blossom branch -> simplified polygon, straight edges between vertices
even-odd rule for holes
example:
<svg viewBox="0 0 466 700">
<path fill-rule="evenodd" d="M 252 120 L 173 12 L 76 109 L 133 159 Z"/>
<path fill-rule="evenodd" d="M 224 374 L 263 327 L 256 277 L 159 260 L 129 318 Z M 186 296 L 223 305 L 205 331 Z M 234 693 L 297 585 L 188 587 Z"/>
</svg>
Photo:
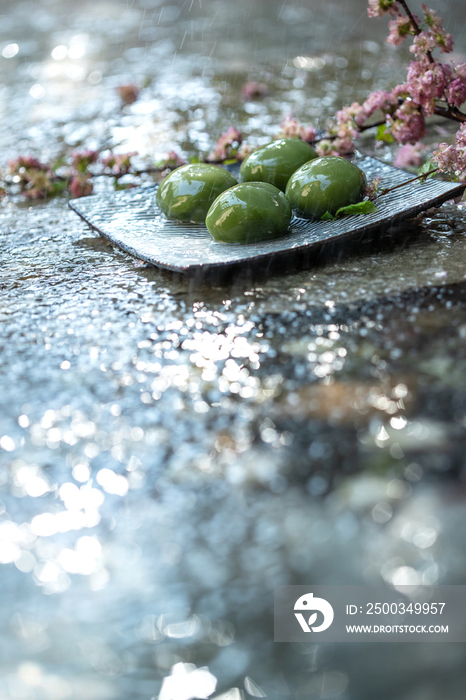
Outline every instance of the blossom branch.
<svg viewBox="0 0 466 700">
<path fill-rule="evenodd" d="M 337 112 L 334 122 L 329 125 L 327 137 L 316 141 L 319 155 L 348 155 L 354 150 L 354 141 L 363 131 L 375 125 L 386 124 L 382 138 L 391 137 L 402 146 L 410 144 L 419 151 L 423 149 L 420 140 L 427 134 L 426 117 L 434 114 L 458 123 L 461 130 L 466 124 L 466 114 L 460 111 L 461 105 L 466 102 L 466 64 L 443 64 L 432 56 L 434 48 L 445 54 L 452 51 L 453 37 L 444 30 L 442 19 L 433 11 L 423 4 L 424 20 L 422 24 L 409 8 L 407 0 L 369 0 L 368 15 L 375 18 L 388 14 L 393 18 L 389 23 L 390 33 L 387 41 L 395 46 L 401 44 L 408 35 L 414 37 L 410 50 L 417 57 L 409 64 L 406 83 L 397 86 L 389 92 L 383 91 L 372 93 L 363 104 L 354 103 Z M 454 148 L 442 143 L 439 149 L 439 170 L 466 179 L 466 147 L 463 143 L 463 130 Z M 386 116 L 383 122 L 367 123 L 368 119 L 379 110 Z"/>
<path fill-rule="evenodd" d="M 438 167 L 430 169 L 428 172 L 419 175 L 403 182 L 395 186 L 381 190 L 378 194 L 378 196 L 383 196 L 391 192 L 414 182 L 420 180 L 424 181 L 430 176 L 434 174 L 439 171 Z"/>
<path fill-rule="evenodd" d="M 434 110 L 434 114 L 460 123 L 466 123 L 466 114 L 462 112 L 457 108 L 449 105 L 448 107 L 435 106 Z"/>
<path fill-rule="evenodd" d="M 415 18 L 407 4 L 405 0 L 398 0 L 399 4 L 404 8 L 406 14 L 409 18 L 411 22 L 411 24 L 416 35 L 419 35 L 421 31 L 419 26 Z"/>
<path fill-rule="evenodd" d="M 427 134 L 426 118 L 434 114 L 459 124 L 454 145 L 439 144 L 432 159 L 438 165 L 432 172 L 443 172 L 456 179 L 466 180 L 466 114 L 459 109 L 466 101 L 466 64 L 443 64 L 433 56 L 433 52 L 450 53 L 453 47 L 453 37 L 444 30 L 442 19 L 432 10 L 422 4 L 424 16 L 422 23 L 411 11 L 406 0 L 369 0 L 368 13 L 370 17 L 390 16 L 388 43 L 398 47 L 408 36 L 413 40 L 410 49 L 414 56 L 408 67 L 406 82 L 388 91 L 381 90 L 370 94 L 362 104 L 356 102 L 339 110 L 328 124 L 324 134 L 318 134 L 313 125 L 305 126 L 292 116 L 286 117 L 281 125 L 280 138 L 299 138 L 314 145 L 319 155 L 348 155 L 354 152 L 355 140 L 364 132 L 375 127 L 382 127 L 376 137 L 387 142 L 394 141 L 402 146 L 395 160 L 397 167 L 418 166 L 424 147 L 420 140 Z M 6 184 L 12 185 L 29 199 L 46 198 L 67 190 L 75 197 L 92 194 L 95 177 L 113 177 L 115 189 L 134 186 L 133 182 L 120 182 L 124 175 L 136 177 L 147 174 L 161 174 L 187 162 L 172 150 L 161 161 L 147 168 L 137 169 L 130 160 L 136 153 L 100 155 L 97 151 L 86 150 L 72 154 L 70 158 L 54 165 L 43 163 L 31 156 L 20 156 L 10 164 Z M 220 137 L 210 153 L 200 157 L 200 161 L 220 164 L 244 159 L 254 149 L 244 142 L 241 132 L 233 125 Z M 125 103 L 137 99 L 137 90 L 131 85 L 124 87 L 125 95 L 120 90 L 120 96 Z M 246 97 L 266 91 L 260 84 L 249 84 Z"/>
</svg>

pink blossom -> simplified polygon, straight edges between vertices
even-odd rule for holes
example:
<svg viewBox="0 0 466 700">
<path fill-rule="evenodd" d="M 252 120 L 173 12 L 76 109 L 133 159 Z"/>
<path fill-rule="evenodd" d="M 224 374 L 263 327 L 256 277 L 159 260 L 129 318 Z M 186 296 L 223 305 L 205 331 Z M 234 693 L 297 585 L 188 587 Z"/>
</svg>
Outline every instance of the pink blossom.
<svg viewBox="0 0 466 700">
<path fill-rule="evenodd" d="M 156 167 L 162 171 L 162 178 L 169 174 L 170 171 L 175 169 L 187 163 L 185 159 L 174 150 L 171 150 L 163 154 L 163 158 L 155 163 Z"/>
<path fill-rule="evenodd" d="M 459 64 L 455 65 L 454 70 L 456 75 L 463 80 L 466 84 L 466 63 L 462 63 L 464 64 Z"/>
<path fill-rule="evenodd" d="M 304 126 L 299 120 L 289 114 L 284 119 L 280 125 L 281 130 L 277 136 L 277 138 L 299 138 L 307 142 L 313 142 L 316 137 L 316 130 L 312 125 Z"/>
<path fill-rule="evenodd" d="M 462 181 L 466 181 L 466 159 L 464 151 L 459 151 L 454 146 L 443 143 L 441 143 L 433 154 L 434 158 L 437 162 L 439 170 L 442 172 L 448 173 L 450 176 Z"/>
<path fill-rule="evenodd" d="M 243 85 L 241 92 L 241 97 L 246 100 L 250 100 L 254 98 L 266 96 L 268 93 L 268 87 L 264 83 L 256 82 L 248 82 Z"/>
<path fill-rule="evenodd" d="M 457 78 L 450 83 L 447 89 L 446 93 L 449 104 L 455 105 L 456 107 L 460 108 L 463 103 L 466 102 L 466 82 L 459 78 Z"/>
<path fill-rule="evenodd" d="M 345 107 L 336 113 L 335 118 L 335 122 L 329 122 L 327 128 L 329 136 L 334 137 L 331 139 L 326 139 L 317 144 L 317 152 L 321 155 L 345 155 L 354 152 L 354 140 L 360 134 L 359 129 L 356 123 L 357 118 L 364 120 L 365 116 L 361 105 L 355 102 L 351 105 Z"/>
<path fill-rule="evenodd" d="M 436 42 L 434 37 L 429 33 L 431 32 L 421 31 L 418 35 L 414 37 L 413 43 L 409 50 L 416 55 L 416 57 L 420 58 L 425 55 L 434 50 L 436 46 Z"/>
<path fill-rule="evenodd" d="M 466 124 L 462 124 L 458 130 L 455 137 L 455 143 L 457 151 L 460 157 L 466 161 Z"/>
<path fill-rule="evenodd" d="M 328 153 L 328 155 L 346 155 L 351 153 L 354 151 L 355 145 L 354 141 L 359 132 L 350 127 L 348 128 L 340 126 L 336 134 L 336 138 L 331 139 L 331 149 L 332 153 Z"/>
<path fill-rule="evenodd" d="M 388 22 L 390 32 L 388 38 L 386 39 L 387 43 L 398 46 L 405 40 L 406 36 L 414 34 L 414 30 L 410 18 L 400 15 L 395 19 Z"/>
<path fill-rule="evenodd" d="M 244 142 L 243 142 L 238 150 L 236 154 L 236 158 L 241 161 L 247 158 L 257 147 L 256 148 Z"/>
<path fill-rule="evenodd" d="M 419 143 L 411 144 L 407 143 L 400 147 L 395 157 L 394 162 L 395 167 L 405 169 L 411 167 L 420 167 L 422 163 L 421 153 L 424 151 L 424 147 L 422 143 L 418 142 Z"/>
<path fill-rule="evenodd" d="M 30 184 L 22 191 L 27 199 L 39 199 L 46 198 L 54 193 L 54 188 L 52 180 L 53 176 L 52 171 L 34 170 L 30 170 L 28 179 Z"/>
<path fill-rule="evenodd" d="M 301 131 L 301 139 L 309 143 L 314 142 L 316 138 L 317 132 L 316 134 L 316 130 L 312 125 L 304 126 L 303 124 Z"/>
<path fill-rule="evenodd" d="M 365 120 L 365 112 L 360 104 L 355 102 L 339 111 L 335 114 L 336 123 L 328 125 L 328 134 L 335 137 L 332 142 L 329 154 L 344 155 L 354 152 L 354 141 L 360 133 L 357 119 L 362 124 Z"/>
<path fill-rule="evenodd" d="M 425 113 L 429 115 L 434 113 L 435 105 L 435 99 L 442 97 L 446 86 L 446 76 L 443 67 L 437 63 L 430 64 L 426 59 L 414 62 L 411 62 L 408 72 L 408 90 L 413 100 L 422 107 Z"/>
<path fill-rule="evenodd" d="M 220 137 L 218 142 L 221 146 L 230 145 L 236 142 L 238 144 L 242 142 L 242 134 L 236 127 L 232 126 Z"/>
<path fill-rule="evenodd" d="M 445 172 L 458 179 L 464 181 L 466 180 L 466 124 L 462 124 L 458 130 L 455 139 L 455 145 L 450 145 L 446 143 L 439 144 L 437 149 L 433 154 L 434 159 L 436 160 L 440 171 Z"/>
<path fill-rule="evenodd" d="M 345 107 L 336 113 L 336 120 L 338 125 L 344 127 L 345 130 L 352 129 L 352 133 L 355 138 L 358 134 L 358 130 L 355 126 L 355 124 L 363 124 L 366 118 L 365 112 L 362 106 L 359 103 L 355 102 L 350 105 Z"/>
<path fill-rule="evenodd" d="M 164 154 L 164 156 L 161 167 L 164 168 L 169 168 L 173 169 L 181 166 L 186 164 L 186 160 L 175 151 L 171 150 Z"/>
<path fill-rule="evenodd" d="M 446 32 L 443 27 L 442 19 L 432 10 L 424 4 L 422 5 L 425 16 L 426 23 L 428 27 L 428 32 L 435 45 L 444 53 L 448 53 L 452 51 L 453 45 L 453 39 L 452 35 Z"/>
<path fill-rule="evenodd" d="M 243 139 L 240 131 L 232 125 L 225 133 L 221 135 L 216 144 L 213 151 L 209 155 L 207 160 L 214 161 L 222 161 L 234 157 L 237 150 Z"/>
<path fill-rule="evenodd" d="M 55 175 L 50 165 L 41 162 L 33 156 L 19 156 L 18 158 L 9 162 L 9 173 L 19 178 L 17 181 L 23 194 L 29 199 L 36 199 L 45 198 L 54 193 L 54 186 L 53 182 Z"/>
<path fill-rule="evenodd" d="M 437 47 L 440 48 L 441 53 L 450 53 L 453 49 L 453 38 L 452 34 L 443 31 L 441 32 L 435 32 L 435 38 Z"/>
<path fill-rule="evenodd" d="M 392 93 L 381 90 L 383 91 L 372 92 L 362 105 L 362 109 L 365 117 L 364 121 L 360 122 L 356 119 L 358 124 L 362 125 L 366 119 L 370 117 L 375 111 L 380 110 L 385 114 L 389 112 L 393 112 L 396 107 L 398 107 L 398 97 Z"/>
<path fill-rule="evenodd" d="M 28 170 L 31 169 L 42 170 L 46 171 L 50 169 L 50 166 L 41 162 L 33 156 L 18 156 L 18 158 L 14 160 L 9 161 L 9 170 L 10 174 L 15 174 L 22 169 Z"/>
<path fill-rule="evenodd" d="M 450 64 L 439 64 L 443 67 L 442 68 L 445 78 L 445 80 L 447 84 L 456 78 L 456 74 L 454 71 L 454 67 Z"/>
<path fill-rule="evenodd" d="M 399 12 L 398 7 L 396 0 L 369 0 L 368 16 L 372 18 L 379 18 L 388 13 L 393 16 Z"/>
<path fill-rule="evenodd" d="M 328 132 L 330 136 L 337 137 L 330 141 L 320 142 L 318 149 L 319 155 L 345 155 L 354 152 L 354 142 L 360 132 L 360 128 L 375 111 L 380 110 L 388 116 L 394 113 L 399 104 L 398 96 L 396 90 L 391 92 L 381 91 L 372 93 L 362 105 L 356 102 L 338 111 L 335 116 L 335 123 L 328 125 Z M 407 86 L 398 86 L 404 90 Z"/>
<path fill-rule="evenodd" d="M 283 120 L 280 126 L 280 131 L 277 137 L 282 138 L 299 138 L 302 125 L 300 121 L 291 115 L 287 115 Z"/>
<path fill-rule="evenodd" d="M 444 143 L 439 145 L 437 150 L 432 153 L 438 165 L 440 171 L 445 172 L 454 172 L 458 166 L 458 160 L 456 150 L 454 146 Z"/>
<path fill-rule="evenodd" d="M 336 138 L 324 139 L 316 143 L 316 150 L 319 155 L 347 155 L 353 153 L 355 148 L 353 131 L 340 128 L 336 134 Z M 329 135 L 335 136 L 335 131 L 331 129 L 328 130 L 334 132 Z"/>
<path fill-rule="evenodd" d="M 376 199 L 380 191 L 381 181 L 381 177 L 375 177 L 371 182 L 367 184 L 365 192 L 365 196 L 372 200 Z"/>
<path fill-rule="evenodd" d="M 339 129 L 337 133 L 337 138 L 334 142 L 334 148 L 338 150 L 341 154 L 350 153 L 354 152 L 354 142 L 355 138 L 359 135 L 359 132 L 354 129 L 350 127 L 346 127 L 342 125 Z"/>
<path fill-rule="evenodd" d="M 398 109 L 391 120 L 391 133 L 396 142 L 403 144 L 406 143 L 414 143 L 420 140 L 426 133 L 425 119 L 423 113 L 419 110 L 419 106 L 411 101 L 405 101 Z"/>
<path fill-rule="evenodd" d="M 93 185 L 91 181 L 91 175 L 88 173 L 77 173 L 73 178 L 70 185 L 70 191 L 72 198 L 77 198 L 81 197 L 88 196 L 93 193 Z"/>
<path fill-rule="evenodd" d="M 125 175 L 130 171 L 131 167 L 130 159 L 139 153 L 135 152 L 129 152 L 122 154 L 117 154 L 111 153 L 102 159 L 102 164 L 104 168 L 109 168 L 115 176 L 120 176 Z"/>
<path fill-rule="evenodd" d="M 99 152 L 94 150 L 87 149 L 80 152 L 74 152 L 71 157 L 73 167 L 82 172 L 86 171 L 90 164 L 94 163 L 98 160 Z"/>
<path fill-rule="evenodd" d="M 335 154 L 340 155 L 348 155 L 354 152 L 355 147 L 354 138 L 347 136 L 337 138 L 333 142 L 333 150 Z"/>
<path fill-rule="evenodd" d="M 117 91 L 124 105 L 128 105 L 134 103 L 138 98 L 140 90 L 139 87 L 134 84 L 129 84 L 125 85 L 118 86 Z"/>
<path fill-rule="evenodd" d="M 442 25 L 442 20 L 438 17 L 437 13 L 433 10 L 429 8 L 423 3 L 422 8 L 424 12 L 426 23 L 430 28 L 434 28 L 434 27 Z"/>
<path fill-rule="evenodd" d="M 409 96 L 409 88 L 407 84 L 401 84 L 396 86 L 392 90 L 391 94 L 393 98 L 397 98 L 404 99 Z"/>
<path fill-rule="evenodd" d="M 339 144 L 337 143 L 337 139 L 333 140 L 327 139 L 323 139 L 317 143 L 315 147 L 317 152 L 319 156 L 340 155 L 338 148 Z"/>
</svg>

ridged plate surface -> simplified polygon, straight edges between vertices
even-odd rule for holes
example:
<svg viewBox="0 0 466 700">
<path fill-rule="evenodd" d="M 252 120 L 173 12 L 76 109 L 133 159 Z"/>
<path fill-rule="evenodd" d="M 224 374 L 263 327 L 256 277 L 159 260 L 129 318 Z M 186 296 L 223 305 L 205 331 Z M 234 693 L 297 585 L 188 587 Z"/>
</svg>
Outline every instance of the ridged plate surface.
<svg viewBox="0 0 466 700">
<path fill-rule="evenodd" d="M 155 203 L 156 185 L 128 190 L 105 196 L 93 196 L 70 201 L 70 207 L 94 229 L 124 251 L 140 259 L 162 268 L 183 273 L 207 271 L 211 268 L 230 268 L 245 264 L 303 255 L 312 263 L 323 245 L 365 236 L 377 229 L 388 227 L 393 222 L 412 217 L 425 210 L 461 194 L 466 186 L 460 184 L 431 179 L 423 183 L 415 182 L 379 198 L 377 213 L 343 218 L 335 222 L 313 222 L 293 217 L 289 234 L 282 238 L 257 244 L 235 245 L 214 242 L 204 225 L 183 224 L 166 220 Z M 410 174 L 367 156 L 359 156 L 352 160 L 366 172 L 368 182 L 380 175 L 383 187 L 392 187 L 411 178 Z"/>
</svg>

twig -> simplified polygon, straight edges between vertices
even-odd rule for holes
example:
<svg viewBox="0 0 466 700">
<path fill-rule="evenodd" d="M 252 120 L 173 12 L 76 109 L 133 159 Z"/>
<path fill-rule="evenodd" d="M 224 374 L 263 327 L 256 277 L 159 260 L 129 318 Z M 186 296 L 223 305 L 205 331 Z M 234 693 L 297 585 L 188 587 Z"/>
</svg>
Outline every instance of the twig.
<svg viewBox="0 0 466 700">
<path fill-rule="evenodd" d="M 403 7 L 410 21 L 413 28 L 414 33 L 418 36 L 421 32 L 419 25 L 418 25 L 414 16 L 411 12 L 405 0 L 397 0 Z M 430 50 L 426 54 L 431 64 L 435 63 L 435 61 Z"/>
<path fill-rule="evenodd" d="M 407 4 L 406 0 L 397 0 L 403 7 L 406 13 L 409 18 L 414 31 L 415 35 L 419 35 L 421 32 L 421 30 L 409 8 Z M 446 93 L 446 89 L 444 89 L 443 94 L 446 102 L 450 110 L 456 110 L 455 106 L 453 109 L 449 103 L 448 98 Z M 434 65 L 435 61 L 430 50 L 426 54 L 430 63 Z M 451 118 L 457 121 L 463 121 L 460 119 L 458 119 L 452 116 Z M 466 115 L 465 120 L 466 122 Z"/>
<path fill-rule="evenodd" d="M 419 35 L 421 32 L 419 25 L 418 25 L 414 16 L 411 12 L 405 0 L 398 0 L 398 1 L 403 7 L 412 25 L 414 31 L 416 35 Z"/>
<path fill-rule="evenodd" d="M 434 114 L 462 123 L 466 123 L 466 115 L 455 107 L 448 105 L 448 108 L 436 106 L 434 110 Z"/>
<path fill-rule="evenodd" d="M 383 196 L 395 190 L 418 180 L 425 180 L 429 176 L 439 171 L 438 167 L 427 172 L 412 178 L 397 185 L 393 187 L 385 189 L 380 192 L 377 197 Z"/>
<path fill-rule="evenodd" d="M 374 127 L 377 127 L 386 124 L 386 120 L 382 120 L 365 125 L 358 127 L 359 132 L 363 132 Z M 311 144 L 318 143 L 323 140 L 334 140 L 338 138 L 338 134 L 328 135 L 330 134 L 325 134 L 318 138 L 317 138 L 310 142 Z"/>
</svg>

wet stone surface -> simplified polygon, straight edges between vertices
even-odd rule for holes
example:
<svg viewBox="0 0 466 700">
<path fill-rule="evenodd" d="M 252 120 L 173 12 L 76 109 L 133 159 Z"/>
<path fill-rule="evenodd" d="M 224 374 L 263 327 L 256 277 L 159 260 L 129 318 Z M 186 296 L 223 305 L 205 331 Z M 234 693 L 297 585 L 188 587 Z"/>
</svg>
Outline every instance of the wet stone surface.
<svg viewBox="0 0 466 700">
<path fill-rule="evenodd" d="M 68 208 L 66 198 L 33 205 L 14 197 L 1 203 L 0 384 L 0 551 L 2 604 L 0 608 L 0 699 L 153 698 L 176 663 L 208 666 L 220 694 L 237 687 L 249 697 L 430 700 L 463 698 L 465 650 L 460 645 L 298 645 L 273 643 L 272 593 L 275 585 L 298 583 L 464 582 L 466 371 L 466 209 L 449 204 L 382 236 L 380 241 L 335 251 L 311 271 L 255 279 L 239 275 L 222 284 L 199 283 L 140 264 L 99 239 Z M 110 141 L 151 158 L 177 142 L 195 150 L 233 121 L 257 138 L 262 120 L 271 134 L 285 111 L 322 120 L 341 102 L 362 98 L 361 71 L 371 67 L 367 91 L 402 74 L 402 58 L 382 46 L 384 28 L 359 22 L 365 3 L 349 2 L 330 24 L 328 3 L 308 25 L 311 4 L 282 8 L 282 3 L 238 3 L 236 26 L 225 3 L 146 3 L 93 3 L 60 14 L 57 3 L 7 4 L 1 30 L 3 46 L 18 43 L 18 55 L 2 61 L 2 160 L 27 151 L 47 158 L 80 145 L 101 147 Z M 269 75 L 272 92 L 264 101 L 238 104 L 242 83 Z M 117 84 L 151 78 L 139 101 L 122 111 L 113 89 Z M 307 72 L 292 62 L 307 47 L 306 54 L 323 59 Z M 50 58 L 56 46 L 80 47 L 63 59 Z M 335 54 L 327 46 L 344 35 Z"/>
</svg>

